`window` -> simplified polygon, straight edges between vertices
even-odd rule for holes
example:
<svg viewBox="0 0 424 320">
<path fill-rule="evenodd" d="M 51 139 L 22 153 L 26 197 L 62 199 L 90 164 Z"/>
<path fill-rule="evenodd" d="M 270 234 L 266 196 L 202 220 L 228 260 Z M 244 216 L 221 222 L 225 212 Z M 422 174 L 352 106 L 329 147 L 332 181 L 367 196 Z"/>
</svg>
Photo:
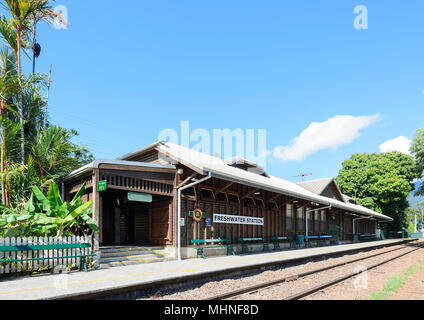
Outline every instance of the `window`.
<svg viewBox="0 0 424 320">
<path fill-rule="evenodd" d="M 304 231 L 306 227 L 306 225 L 304 215 L 304 208 L 298 208 L 297 211 L 297 227 L 299 231 Z"/>
<path fill-rule="evenodd" d="M 325 211 L 321 211 L 321 221 L 324 222 L 326 221 L 326 216 Z"/>
<path fill-rule="evenodd" d="M 225 193 L 220 193 L 216 195 L 216 200 L 219 202 L 228 202 L 227 194 Z"/>
<path fill-rule="evenodd" d="M 293 206 L 289 204 L 287 206 L 287 211 L 286 216 L 290 218 L 292 218 L 293 214 Z"/>
<path fill-rule="evenodd" d="M 206 189 L 202 189 L 200 190 L 201 200 L 205 201 L 213 201 L 214 199 L 214 195 L 212 190 Z"/>
<path fill-rule="evenodd" d="M 308 211 L 311 209 L 309 208 L 307 208 L 306 211 L 307 212 L 306 215 L 308 220 L 312 220 L 312 212 Z"/>
<path fill-rule="evenodd" d="M 297 219 L 303 219 L 303 208 L 298 208 L 297 211 Z"/>
<path fill-rule="evenodd" d="M 228 200 L 230 204 L 240 204 L 239 197 L 238 195 L 234 194 L 228 194 Z"/>
<path fill-rule="evenodd" d="M 182 195 L 185 197 L 191 197 L 195 198 L 196 196 L 195 188 L 193 187 L 189 187 L 191 188 L 188 188 L 182 191 Z"/>
<path fill-rule="evenodd" d="M 244 205 L 247 207 L 256 207 L 256 203 L 253 198 L 248 198 L 250 197 L 244 199 Z"/>
<path fill-rule="evenodd" d="M 319 221 L 320 219 L 320 212 L 319 211 L 315 211 L 314 215 L 314 219 L 315 221 Z"/>
<path fill-rule="evenodd" d="M 263 208 L 265 207 L 264 202 L 262 199 L 255 199 L 256 205 L 258 207 Z"/>
</svg>

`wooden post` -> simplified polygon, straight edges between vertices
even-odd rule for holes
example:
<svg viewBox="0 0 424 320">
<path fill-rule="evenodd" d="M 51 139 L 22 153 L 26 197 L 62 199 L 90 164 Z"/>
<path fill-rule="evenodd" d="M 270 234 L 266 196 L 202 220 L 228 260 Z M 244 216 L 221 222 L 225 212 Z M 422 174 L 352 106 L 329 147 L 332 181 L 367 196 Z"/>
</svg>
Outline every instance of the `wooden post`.
<svg viewBox="0 0 424 320">
<path fill-rule="evenodd" d="M 96 225 L 100 226 L 100 198 L 99 193 L 97 190 L 97 186 L 99 179 L 99 169 L 94 169 L 94 173 L 92 179 L 93 204 L 93 219 Z M 99 234 L 98 232 L 94 234 L 94 251 L 97 255 L 99 252 Z M 100 265 L 100 259 L 96 259 L 95 269 L 96 268 L 97 269 Z"/>
<path fill-rule="evenodd" d="M 297 233 L 297 204 L 293 204 L 292 213 L 292 225 L 294 225 L 293 227 L 294 233 L 294 237 L 296 237 Z"/>
<path fill-rule="evenodd" d="M 172 227 L 171 230 L 171 236 L 170 238 L 174 247 L 176 247 L 178 239 L 177 240 L 178 228 L 178 218 L 179 220 L 178 213 L 178 191 L 177 187 L 181 182 L 181 177 L 182 176 L 177 173 L 175 174 L 174 183 L 173 193 L 172 210 L 172 214 L 170 223 Z"/>
</svg>

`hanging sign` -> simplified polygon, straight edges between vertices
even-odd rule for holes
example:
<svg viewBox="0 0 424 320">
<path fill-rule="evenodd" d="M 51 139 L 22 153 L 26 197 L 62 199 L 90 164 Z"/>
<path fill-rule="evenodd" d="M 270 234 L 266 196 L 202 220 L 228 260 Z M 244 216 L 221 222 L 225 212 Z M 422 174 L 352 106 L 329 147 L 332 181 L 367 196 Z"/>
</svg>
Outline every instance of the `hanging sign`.
<svg viewBox="0 0 424 320">
<path fill-rule="evenodd" d="M 213 215 L 214 223 L 230 224 L 247 225 L 252 225 L 263 226 L 264 224 L 264 218 L 252 217 L 236 216 L 219 214 L 215 214 Z"/>
<path fill-rule="evenodd" d="M 129 201 L 141 202 L 148 203 L 152 203 L 153 199 L 153 196 L 150 194 L 141 193 L 137 192 L 128 192 L 128 196 L 127 196 Z"/>
<path fill-rule="evenodd" d="M 190 211 L 189 214 L 189 216 L 193 218 L 196 222 L 200 222 L 203 218 L 206 218 L 206 214 L 201 211 L 203 210 L 197 209 L 193 210 L 195 211 Z"/>
</svg>

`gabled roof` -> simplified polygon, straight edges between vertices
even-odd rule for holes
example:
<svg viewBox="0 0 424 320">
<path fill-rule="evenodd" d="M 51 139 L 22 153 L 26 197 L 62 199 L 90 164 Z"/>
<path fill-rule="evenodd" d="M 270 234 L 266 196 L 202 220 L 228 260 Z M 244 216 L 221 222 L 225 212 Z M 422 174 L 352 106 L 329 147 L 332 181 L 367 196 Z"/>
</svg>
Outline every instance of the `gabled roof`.
<svg viewBox="0 0 424 320">
<path fill-rule="evenodd" d="M 333 179 L 334 178 L 325 178 L 323 179 L 314 180 L 310 181 L 306 181 L 297 183 L 297 184 L 310 191 L 316 194 L 321 194 L 324 189 L 330 184 Z"/>
<path fill-rule="evenodd" d="M 318 195 L 294 183 L 272 176 L 267 177 L 246 171 L 239 168 L 228 165 L 224 160 L 169 142 L 159 142 L 122 157 L 121 160 L 126 160 L 150 151 L 156 150 L 167 156 L 171 159 L 189 167 L 201 174 L 205 174 L 209 173 L 213 177 L 277 193 L 284 194 L 323 205 L 331 206 L 354 213 L 369 217 L 388 221 L 392 221 L 393 219 L 364 207 L 348 203 Z"/>
<path fill-rule="evenodd" d="M 333 185 L 335 190 L 336 190 L 336 196 L 342 201 L 347 202 L 343 196 L 343 195 L 337 183 L 334 178 L 323 178 L 325 179 L 320 179 L 308 181 L 297 183 L 297 184 L 310 191 L 318 195 L 328 196 L 324 194 L 324 192 L 331 184 Z"/>
<path fill-rule="evenodd" d="M 224 159 L 225 163 L 230 166 L 235 167 L 251 172 L 268 177 L 268 175 L 263 167 L 259 165 L 254 162 L 238 156 L 239 157 L 228 158 L 230 159 Z"/>
</svg>

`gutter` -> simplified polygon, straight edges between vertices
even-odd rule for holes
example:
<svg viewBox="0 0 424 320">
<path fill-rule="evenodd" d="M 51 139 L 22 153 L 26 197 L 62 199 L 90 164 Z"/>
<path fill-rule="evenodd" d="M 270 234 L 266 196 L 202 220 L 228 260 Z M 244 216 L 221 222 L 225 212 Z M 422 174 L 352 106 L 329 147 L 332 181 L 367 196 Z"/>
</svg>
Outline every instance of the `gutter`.
<svg viewBox="0 0 424 320">
<path fill-rule="evenodd" d="M 226 176 L 219 173 L 213 173 L 213 176 L 216 178 L 233 182 L 248 186 L 255 188 L 260 188 L 264 190 L 280 194 L 288 195 L 297 198 L 304 200 L 318 203 L 324 205 L 330 206 L 344 210 L 348 211 L 352 211 L 358 214 L 364 215 L 384 221 L 394 221 L 389 217 L 380 217 L 371 213 L 363 212 L 356 208 L 353 208 L 348 205 L 344 203 L 339 204 L 335 204 L 329 201 L 322 196 L 316 196 L 318 195 L 310 196 L 304 195 L 299 193 L 287 190 L 283 191 L 281 189 L 270 187 L 272 186 L 266 186 L 260 183 L 248 182 L 242 179 L 238 179 L 232 176 Z"/>
<path fill-rule="evenodd" d="M 168 165 L 149 163 L 129 161 L 117 160 L 102 159 L 98 159 L 74 171 L 68 175 L 63 178 L 63 181 L 67 181 L 73 178 L 75 178 L 91 172 L 94 169 L 98 169 L 102 164 L 130 166 L 137 167 L 160 168 L 171 169 L 175 170 L 177 168 L 173 165 Z"/>
</svg>

